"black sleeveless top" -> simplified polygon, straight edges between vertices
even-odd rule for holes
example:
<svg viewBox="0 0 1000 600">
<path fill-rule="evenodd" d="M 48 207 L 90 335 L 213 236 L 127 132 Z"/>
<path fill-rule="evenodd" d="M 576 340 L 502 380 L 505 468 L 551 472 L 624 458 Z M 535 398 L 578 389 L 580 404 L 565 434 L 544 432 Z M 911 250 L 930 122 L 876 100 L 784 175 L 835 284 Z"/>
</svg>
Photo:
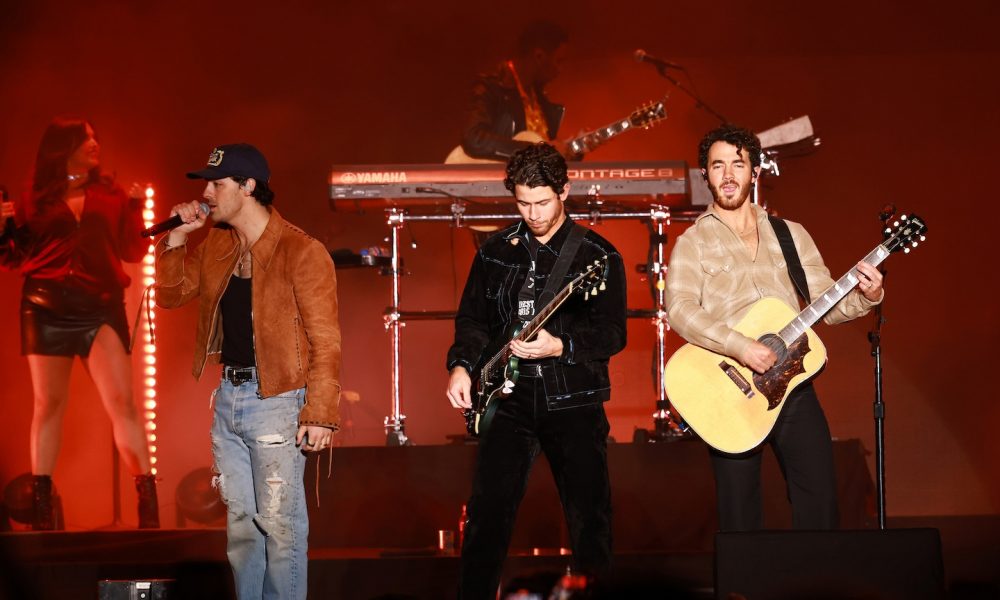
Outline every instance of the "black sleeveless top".
<svg viewBox="0 0 1000 600">
<path fill-rule="evenodd" d="M 240 367 L 255 366 L 255 354 L 252 327 L 252 301 L 251 292 L 252 278 L 244 279 L 233 275 L 220 301 L 223 335 L 221 361 L 225 366 Z"/>
</svg>

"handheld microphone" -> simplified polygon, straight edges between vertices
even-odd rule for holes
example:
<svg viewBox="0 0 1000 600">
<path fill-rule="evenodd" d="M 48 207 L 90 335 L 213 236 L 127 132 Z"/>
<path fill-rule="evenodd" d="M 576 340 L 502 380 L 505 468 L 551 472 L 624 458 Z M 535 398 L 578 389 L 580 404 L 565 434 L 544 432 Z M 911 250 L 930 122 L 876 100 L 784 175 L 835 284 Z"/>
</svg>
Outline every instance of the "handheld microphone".
<svg viewBox="0 0 1000 600">
<path fill-rule="evenodd" d="M 174 215 L 174 216 L 153 225 L 141 232 L 141 237 L 151 237 L 170 230 L 185 224 L 180 215 Z M 202 201 L 199 205 L 201 212 L 207 215 L 210 211 L 209 205 Z"/>
<path fill-rule="evenodd" d="M 678 64 L 650 55 L 642 49 L 637 49 L 633 54 L 635 61 L 648 63 L 660 69 L 671 68 L 681 70 L 685 68 Z"/>
</svg>

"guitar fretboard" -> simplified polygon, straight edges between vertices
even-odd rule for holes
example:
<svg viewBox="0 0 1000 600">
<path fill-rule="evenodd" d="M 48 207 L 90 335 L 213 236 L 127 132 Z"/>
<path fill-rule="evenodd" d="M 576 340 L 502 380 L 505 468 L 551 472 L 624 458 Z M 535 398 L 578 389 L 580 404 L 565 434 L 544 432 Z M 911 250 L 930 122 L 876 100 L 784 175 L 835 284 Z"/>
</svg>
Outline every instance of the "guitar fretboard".
<svg viewBox="0 0 1000 600">
<path fill-rule="evenodd" d="M 528 341 L 537 334 L 556 310 L 565 302 L 584 280 L 591 279 L 595 276 L 595 270 L 591 268 L 575 278 L 568 284 L 527 323 L 513 339 L 520 341 Z M 512 353 L 509 344 L 506 344 L 503 349 L 499 352 L 485 364 L 482 370 L 485 379 L 487 375 L 492 373 L 499 366 L 504 365 L 510 360 Z"/>
<path fill-rule="evenodd" d="M 663 101 L 655 103 L 650 103 L 638 109 L 627 117 L 616 121 L 571 140 L 568 144 L 571 150 L 575 153 L 580 154 L 589 152 L 613 138 L 633 128 L 640 127 L 646 128 L 654 124 L 658 121 L 666 118 Z"/>
<path fill-rule="evenodd" d="M 810 327 L 826 314 L 830 309 L 853 289 L 859 281 L 857 268 L 854 267 L 838 280 L 804 309 L 787 325 L 778 334 L 787 347 L 797 339 Z M 889 256 L 890 252 L 885 246 L 880 244 L 863 259 L 864 262 L 873 266 L 877 266 Z"/>
<path fill-rule="evenodd" d="M 578 147 L 582 150 L 587 150 L 591 151 L 612 138 L 626 131 L 631 127 L 631 123 L 629 119 L 622 119 L 586 134 L 572 141 L 571 144 Z"/>
<path fill-rule="evenodd" d="M 554 299 L 550 302 L 530 321 L 520 331 L 513 339 L 520 341 L 527 341 L 537 334 L 551 316 L 571 294 L 577 281 L 577 278 L 558 293 Z M 512 354 L 509 343 L 489 361 L 483 369 L 483 373 L 492 373 L 496 365 L 505 365 L 510 359 Z"/>
</svg>

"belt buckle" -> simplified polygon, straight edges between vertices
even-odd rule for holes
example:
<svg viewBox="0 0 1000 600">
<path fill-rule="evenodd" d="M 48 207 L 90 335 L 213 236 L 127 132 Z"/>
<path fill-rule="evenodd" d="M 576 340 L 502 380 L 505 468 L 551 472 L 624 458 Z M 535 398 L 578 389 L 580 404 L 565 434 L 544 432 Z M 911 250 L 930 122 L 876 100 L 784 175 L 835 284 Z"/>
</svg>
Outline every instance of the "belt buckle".
<svg viewBox="0 0 1000 600">
<path fill-rule="evenodd" d="M 239 386 L 254 379 L 253 367 L 236 368 L 228 367 L 226 369 L 227 373 L 226 379 L 233 385 Z"/>
</svg>

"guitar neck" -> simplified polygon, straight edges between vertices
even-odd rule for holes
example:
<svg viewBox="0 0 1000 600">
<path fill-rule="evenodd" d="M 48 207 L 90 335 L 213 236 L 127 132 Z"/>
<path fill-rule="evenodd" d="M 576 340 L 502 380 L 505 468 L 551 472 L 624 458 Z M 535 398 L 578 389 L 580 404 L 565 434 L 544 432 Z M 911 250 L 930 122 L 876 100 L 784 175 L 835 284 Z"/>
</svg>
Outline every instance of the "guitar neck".
<svg viewBox="0 0 1000 600">
<path fill-rule="evenodd" d="M 859 280 L 857 268 L 855 266 L 831 286 L 821 295 L 804 309 L 787 325 L 778 334 L 787 346 L 789 345 L 801 336 L 805 331 L 819 320 L 856 286 Z M 875 248 L 862 260 L 866 263 L 875 267 L 885 260 L 891 253 L 881 244 Z"/>
<path fill-rule="evenodd" d="M 568 145 L 576 152 L 583 153 L 591 151 L 616 136 L 632 128 L 632 124 L 629 118 L 625 118 L 589 132 L 570 141 Z"/>
<path fill-rule="evenodd" d="M 524 326 L 513 339 L 520 341 L 528 341 L 536 335 L 555 312 L 570 296 L 582 278 L 582 275 L 569 283 Z M 507 364 L 513 354 L 508 343 L 483 367 L 483 372 L 489 372 L 497 365 Z"/>
<path fill-rule="evenodd" d="M 551 301 L 530 321 L 525 326 L 514 338 L 520 341 L 527 341 L 534 337 L 542 328 L 552 315 L 565 301 L 571 295 L 575 281 L 561 290 L 552 301 Z"/>
</svg>

